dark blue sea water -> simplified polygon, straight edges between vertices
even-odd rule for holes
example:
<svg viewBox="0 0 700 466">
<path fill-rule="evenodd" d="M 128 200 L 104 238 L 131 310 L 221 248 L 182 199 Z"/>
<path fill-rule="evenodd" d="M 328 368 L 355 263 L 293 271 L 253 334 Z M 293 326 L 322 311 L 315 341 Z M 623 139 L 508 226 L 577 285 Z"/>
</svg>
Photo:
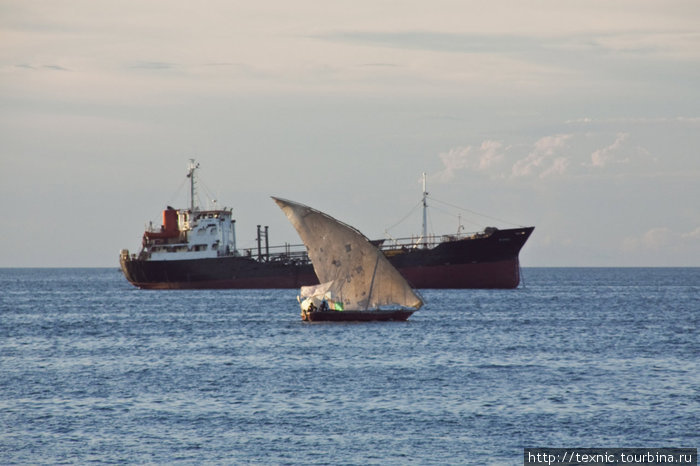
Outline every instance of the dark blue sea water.
<svg viewBox="0 0 700 466">
<path fill-rule="evenodd" d="M 247 291 L 141 291 L 130 286 L 116 269 L 0 269 L 0 463 L 29 463 L 406 464 L 522 464 L 524 447 L 700 447 L 700 269 L 524 269 L 525 286 L 515 290 L 421 291 L 428 304 L 404 323 L 312 324 L 300 322 L 295 290 Z"/>
</svg>

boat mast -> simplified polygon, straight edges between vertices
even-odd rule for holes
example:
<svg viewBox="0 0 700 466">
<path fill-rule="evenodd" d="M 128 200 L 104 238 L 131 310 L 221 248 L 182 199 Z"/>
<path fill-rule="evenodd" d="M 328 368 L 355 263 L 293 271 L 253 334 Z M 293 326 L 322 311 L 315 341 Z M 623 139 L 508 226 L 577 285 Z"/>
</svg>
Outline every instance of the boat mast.
<svg viewBox="0 0 700 466">
<path fill-rule="evenodd" d="M 422 199 L 423 209 L 422 230 L 423 244 L 424 248 L 427 248 L 427 197 L 428 193 L 426 190 L 426 174 L 427 173 L 423 172 L 422 177 L 423 191 L 422 195 L 423 195 Z"/>
<path fill-rule="evenodd" d="M 195 163 L 195 159 L 190 159 L 190 162 L 188 166 L 188 171 L 187 176 L 190 180 L 190 211 L 194 213 L 195 205 L 195 170 L 199 168 L 199 163 Z"/>
<path fill-rule="evenodd" d="M 368 294 L 365 307 L 365 312 L 369 308 L 371 296 L 372 296 L 372 292 L 375 281 L 376 274 L 379 260 L 380 258 L 379 254 L 381 254 L 381 252 L 377 250 L 376 259 L 372 277 Z"/>
</svg>

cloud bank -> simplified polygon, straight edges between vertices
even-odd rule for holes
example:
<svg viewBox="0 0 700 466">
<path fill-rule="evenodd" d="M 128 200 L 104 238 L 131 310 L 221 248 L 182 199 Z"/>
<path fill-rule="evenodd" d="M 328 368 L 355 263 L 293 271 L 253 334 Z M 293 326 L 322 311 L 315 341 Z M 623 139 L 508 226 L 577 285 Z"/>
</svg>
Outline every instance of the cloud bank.
<svg viewBox="0 0 700 466">
<path fill-rule="evenodd" d="M 622 243 L 622 250 L 630 256 L 642 258 L 643 262 L 649 262 L 687 265 L 688 266 L 697 266 L 700 259 L 700 225 L 693 230 L 686 232 L 679 232 L 667 227 L 659 227 L 653 228 L 638 236 L 633 236 L 625 238 Z"/>
<path fill-rule="evenodd" d="M 529 142 L 486 139 L 479 146 L 471 145 L 457 146 L 437 155 L 442 167 L 435 177 L 442 182 L 449 182 L 460 176 L 466 176 L 470 173 L 477 173 L 481 176 L 485 175 L 493 179 L 525 180 L 529 179 L 546 180 L 554 180 L 574 176 L 623 175 L 627 173 L 638 175 L 642 173 L 653 174 L 659 161 L 628 132 L 611 133 L 607 130 L 603 132 L 594 132 L 562 133 L 544 136 Z"/>
</svg>

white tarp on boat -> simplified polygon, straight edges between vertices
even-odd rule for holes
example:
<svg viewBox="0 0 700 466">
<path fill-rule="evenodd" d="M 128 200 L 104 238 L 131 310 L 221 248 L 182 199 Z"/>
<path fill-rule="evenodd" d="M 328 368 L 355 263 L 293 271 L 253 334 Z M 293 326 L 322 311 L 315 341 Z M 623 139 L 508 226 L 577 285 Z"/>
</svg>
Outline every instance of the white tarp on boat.
<svg viewBox="0 0 700 466">
<path fill-rule="evenodd" d="M 310 310 L 312 304 L 317 309 L 322 309 L 322 303 L 325 301 L 329 309 L 336 310 L 335 302 L 332 299 L 332 295 L 330 291 L 333 282 L 329 282 L 316 285 L 302 286 L 300 290 L 300 295 L 298 298 L 302 310 L 306 311 Z M 341 308 L 337 310 L 342 310 L 342 305 Z"/>
</svg>

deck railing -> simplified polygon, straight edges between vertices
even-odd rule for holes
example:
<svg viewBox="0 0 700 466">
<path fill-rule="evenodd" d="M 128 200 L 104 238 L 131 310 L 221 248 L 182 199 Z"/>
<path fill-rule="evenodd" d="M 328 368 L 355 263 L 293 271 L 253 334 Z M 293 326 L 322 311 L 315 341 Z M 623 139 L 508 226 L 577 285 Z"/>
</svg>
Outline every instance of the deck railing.
<svg viewBox="0 0 700 466">
<path fill-rule="evenodd" d="M 421 237 L 415 236 L 416 237 L 395 238 L 379 240 L 373 240 L 372 243 L 384 252 L 390 253 L 398 250 L 429 249 L 434 247 L 444 242 L 456 241 L 461 239 L 487 236 L 491 233 L 477 232 L 463 233 L 451 235 L 429 235 L 425 240 Z M 303 244 L 286 244 L 279 246 L 269 246 L 269 254 L 266 254 L 266 250 L 260 251 L 255 247 L 243 249 L 238 251 L 238 255 L 252 258 L 265 262 L 281 261 L 282 262 L 293 262 L 303 264 L 310 263 L 306 248 Z"/>
<path fill-rule="evenodd" d="M 267 246 L 263 249 L 256 247 L 240 249 L 235 251 L 219 252 L 218 257 L 231 256 L 246 257 L 263 262 L 278 262 L 299 264 L 303 265 L 310 263 L 306 247 L 302 244 L 285 244 L 278 246 Z M 487 237 L 493 232 L 488 230 L 474 233 L 462 233 L 451 235 L 430 235 L 425 239 L 419 236 L 385 239 L 372 241 L 379 249 L 390 255 L 398 251 L 406 251 L 433 248 L 439 244 L 469 238 Z M 180 248 L 188 249 L 189 243 L 166 243 L 160 240 L 154 240 L 155 245 L 165 245 L 172 250 Z"/>
</svg>

